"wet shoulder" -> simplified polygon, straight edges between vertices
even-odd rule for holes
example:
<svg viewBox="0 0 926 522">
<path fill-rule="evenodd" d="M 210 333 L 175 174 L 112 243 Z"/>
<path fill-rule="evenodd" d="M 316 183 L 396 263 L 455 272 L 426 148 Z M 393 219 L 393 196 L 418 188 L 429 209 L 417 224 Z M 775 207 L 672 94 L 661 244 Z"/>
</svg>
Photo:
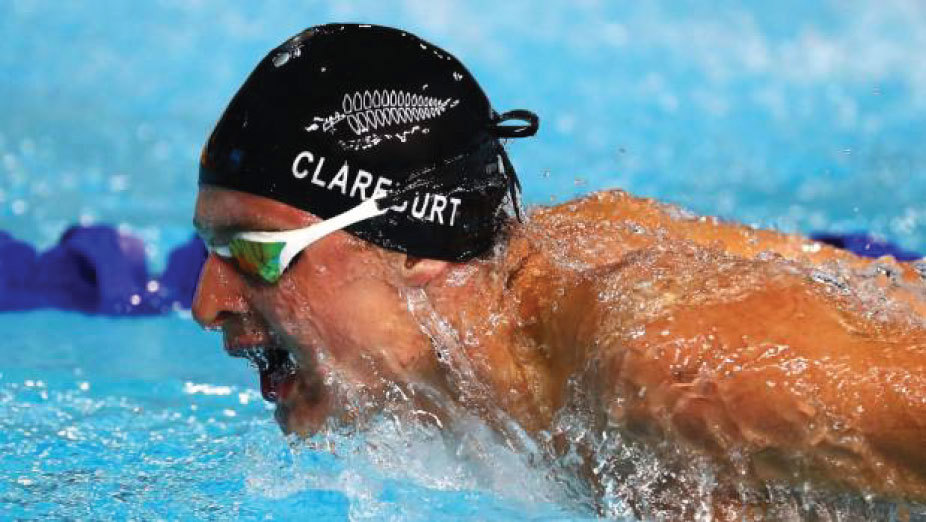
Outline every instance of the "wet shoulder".
<svg viewBox="0 0 926 522">
<path fill-rule="evenodd" d="M 550 256 L 562 265 L 590 268 L 618 262 L 625 253 L 655 244 L 661 235 L 666 236 L 662 225 L 669 218 L 664 211 L 667 206 L 650 199 L 634 197 L 622 190 L 599 191 L 553 207 L 532 207 L 526 230 L 537 248 Z"/>
</svg>

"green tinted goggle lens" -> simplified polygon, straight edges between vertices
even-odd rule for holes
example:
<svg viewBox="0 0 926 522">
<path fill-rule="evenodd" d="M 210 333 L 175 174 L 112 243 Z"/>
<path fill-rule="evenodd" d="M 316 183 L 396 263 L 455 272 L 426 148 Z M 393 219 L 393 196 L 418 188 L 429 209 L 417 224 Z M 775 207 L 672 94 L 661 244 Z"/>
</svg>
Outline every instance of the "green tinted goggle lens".
<svg viewBox="0 0 926 522">
<path fill-rule="evenodd" d="M 231 254 L 235 260 L 239 269 L 246 274 L 258 277 L 269 283 L 276 283 L 280 278 L 284 268 L 281 259 L 281 253 L 286 244 L 285 242 L 258 242 L 239 238 L 230 240 L 228 247 Z"/>
</svg>

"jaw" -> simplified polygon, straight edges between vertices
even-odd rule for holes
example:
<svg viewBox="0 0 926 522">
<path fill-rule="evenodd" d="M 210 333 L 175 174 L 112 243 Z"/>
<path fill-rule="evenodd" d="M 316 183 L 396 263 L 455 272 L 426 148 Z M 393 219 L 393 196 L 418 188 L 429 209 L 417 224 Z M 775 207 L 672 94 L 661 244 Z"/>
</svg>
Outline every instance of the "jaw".
<svg viewBox="0 0 926 522">
<path fill-rule="evenodd" d="M 293 433 L 303 436 L 309 436 L 321 429 L 332 410 L 332 399 L 336 393 L 329 389 L 326 383 L 331 381 L 331 370 L 327 355 L 316 348 L 314 343 L 310 345 L 296 342 L 290 335 L 275 332 L 271 335 L 279 340 L 281 345 L 292 355 L 296 363 L 295 373 L 287 384 L 285 392 L 277 397 L 274 417 L 285 434 Z"/>
<path fill-rule="evenodd" d="M 308 437 L 323 429 L 329 420 L 335 424 L 356 425 L 386 408 L 399 397 L 409 400 L 404 391 L 418 383 L 431 387 L 436 379 L 431 372 L 422 372 L 422 366 L 416 359 L 415 364 L 399 364 L 390 357 L 387 349 L 369 351 L 343 362 L 326 351 L 311 350 L 311 356 L 304 351 L 302 357 L 312 357 L 312 362 L 300 365 L 298 376 L 286 397 L 276 403 L 275 417 L 284 433 Z"/>
<path fill-rule="evenodd" d="M 327 390 L 321 377 L 317 375 L 311 375 L 306 372 L 299 372 L 290 392 L 285 399 L 277 403 L 274 415 L 276 420 L 285 434 L 294 433 L 303 437 L 308 437 L 321 429 L 332 410 L 332 400 L 331 393 Z"/>
<path fill-rule="evenodd" d="M 275 417 L 284 433 L 312 434 L 323 425 L 330 411 L 330 399 L 333 394 L 326 390 L 325 382 L 329 369 L 326 361 L 319 361 L 319 351 L 296 342 L 289 336 L 269 327 L 261 320 L 251 318 L 246 321 L 230 322 L 224 326 L 224 342 L 226 351 L 230 356 L 247 359 L 256 370 L 259 377 L 261 394 L 264 400 L 276 405 Z"/>
<path fill-rule="evenodd" d="M 295 278 L 319 264 L 302 262 L 270 299 L 256 302 L 268 335 L 295 357 L 298 363 L 297 377 L 282 400 L 276 401 L 276 419 L 285 433 L 310 435 L 322 428 L 330 417 L 336 423 L 350 424 L 379 409 L 394 386 L 419 382 L 434 386 L 438 382 L 439 365 L 429 340 L 408 315 L 404 302 L 396 297 L 397 289 L 384 283 L 370 284 L 368 279 L 341 281 L 334 287 L 295 286 Z"/>
<path fill-rule="evenodd" d="M 276 333 L 272 335 L 278 339 L 294 357 L 297 362 L 297 370 L 284 395 L 276 400 L 275 418 L 284 433 L 308 437 L 322 429 L 331 416 L 337 422 L 348 421 L 358 405 L 374 403 L 370 400 L 379 394 L 374 393 L 375 383 L 380 380 L 381 373 L 367 363 L 369 359 L 362 355 L 357 358 L 366 371 L 356 368 L 357 360 L 344 361 L 345 349 L 321 347 L 317 335 L 304 335 L 301 342 L 289 335 Z M 351 350 L 355 353 L 360 350 Z"/>
</svg>

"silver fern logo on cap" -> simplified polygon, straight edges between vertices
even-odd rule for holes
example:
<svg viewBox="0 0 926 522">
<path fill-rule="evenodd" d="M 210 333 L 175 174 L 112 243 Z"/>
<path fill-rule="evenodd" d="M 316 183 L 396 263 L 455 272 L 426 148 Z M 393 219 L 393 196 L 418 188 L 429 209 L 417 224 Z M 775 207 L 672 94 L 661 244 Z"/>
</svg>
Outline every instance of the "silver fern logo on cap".
<svg viewBox="0 0 926 522">
<path fill-rule="evenodd" d="M 342 101 L 341 111 L 323 118 L 316 117 L 313 124 L 305 128 L 308 132 L 320 129 L 326 132 L 333 130 L 338 124 L 346 120 L 354 135 L 361 136 L 373 130 L 385 130 L 393 126 L 419 123 L 436 118 L 457 105 L 460 101 L 450 98 L 443 99 L 399 90 L 380 89 L 371 91 L 367 90 L 344 94 Z"/>
<path fill-rule="evenodd" d="M 397 125 L 422 122 L 440 116 L 450 107 L 456 105 L 456 101 L 450 98 L 444 99 L 415 94 L 400 90 L 374 90 L 345 94 L 342 101 L 342 108 L 349 125 L 355 134 L 359 136 L 370 131 Z"/>
</svg>

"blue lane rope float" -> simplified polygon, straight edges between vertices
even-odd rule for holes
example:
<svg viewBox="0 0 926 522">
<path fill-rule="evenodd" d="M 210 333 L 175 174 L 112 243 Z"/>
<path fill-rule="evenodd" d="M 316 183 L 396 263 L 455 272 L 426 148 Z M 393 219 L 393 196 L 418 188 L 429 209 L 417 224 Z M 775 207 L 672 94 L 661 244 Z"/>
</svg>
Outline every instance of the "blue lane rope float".
<svg viewBox="0 0 926 522">
<path fill-rule="evenodd" d="M 916 252 L 904 249 L 888 241 L 876 237 L 864 232 L 838 233 L 815 232 L 809 235 L 811 239 L 839 248 L 848 250 L 862 257 L 877 258 L 887 255 L 892 256 L 899 261 L 914 261 L 924 257 Z"/>
<path fill-rule="evenodd" d="M 113 226 L 76 226 L 67 230 L 54 247 L 40 253 L 32 246 L 0 230 L 0 310 L 5 311 L 51 308 L 105 315 L 148 315 L 163 314 L 175 309 L 188 309 L 191 305 L 198 276 L 207 253 L 201 240 L 195 237 L 170 252 L 166 270 L 156 278 L 149 274 L 145 258 L 144 244 L 139 238 L 118 232 Z"/>
<path fill-rule="evenodd" d="M 0 230 L 0 311 L 19 311 L 46 308 L 69 310 L 109 316 L 165 315 L 174 309 L 190 309 L 199 274 L 207 255 L 204 243 L 196 236 L 171 251 L 165 272 L 153 277 L 147 269 L 144 245 L 141 239 L 106 225 L 74 226 L 66 231 L 55 246 L 41 253 L 28 244 Z M 809 235 L 812 239 L 871 258 L 890 255 L 901 261 L 919 260 L 922 255 L 862 232 L 837 234 L 820 232 Z"/>
</svg>

